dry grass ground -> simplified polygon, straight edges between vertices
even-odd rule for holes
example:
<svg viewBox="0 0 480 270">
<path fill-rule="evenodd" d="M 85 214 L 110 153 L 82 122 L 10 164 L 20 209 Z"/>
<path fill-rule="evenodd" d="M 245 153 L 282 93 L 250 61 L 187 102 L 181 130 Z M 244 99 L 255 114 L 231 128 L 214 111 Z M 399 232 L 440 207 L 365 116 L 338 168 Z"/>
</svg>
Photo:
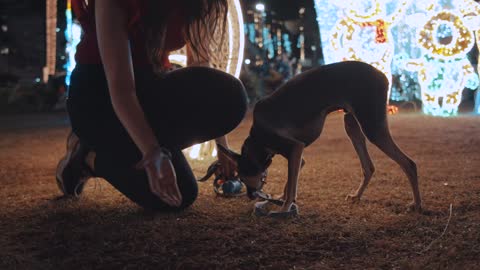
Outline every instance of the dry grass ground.
<svg viewBox="0 0 480 270">
<path fill-rule="evenodd" d="M 396 165 L 373 146 L 368 145 L 377 169 L 361 203 L 353 205 L 344 201 L 345 196 L 357 187 L 361 178 L 359 161 L 343 129 L 343 122 L 340 113 L 329 117 L 322 137 L 305 151 L 306 164 L 301 174 L 299 193 L 300 217 L 284 220 L 257 218 L 251 215 L 253 203 L 246 198 L 227 199 L 215 197 L 210 183 L 200 183 L 200 195 L 193 207 L 180 214 L 153 214 L 144 212 L 103 181 L 90 181 L 81 200 L 57 200 L 59 193 L 54 180 L 54 170 L 57 162 L 64 152 L 64 139 L 69 129 L 57 118 L 42 123 L 40 118 L 1 118 L 0 140 L 0 269 L 326 269 L 330 268 L 351 269 L 480 269 L 480 117 L 435 118 L 418 115 L 402 114 L 389 117 L 392 134 L 401 148 L 417 162 L 424 204 L 429 213 L 425 215 L 406 212 L 406 205 L 411 201 L 411 191 L 406 178 Z M 280 194 L 286 175 L 286 162 L 280 157 L 276 157 L 270 171 L 267 191 Z M 248 119 L 230 137 L 233 148 L 238 150 L 250 127 Z M 38 124 L 15 128 L 10 127 L 12 122 L 19 120 Z M 204 172 L 208 164 L 196 163 L 194 169 L 198 175 Z M 445 231 L 450 215 L 449 204 L 453 204 L 450 221 Z"/>
</svg>

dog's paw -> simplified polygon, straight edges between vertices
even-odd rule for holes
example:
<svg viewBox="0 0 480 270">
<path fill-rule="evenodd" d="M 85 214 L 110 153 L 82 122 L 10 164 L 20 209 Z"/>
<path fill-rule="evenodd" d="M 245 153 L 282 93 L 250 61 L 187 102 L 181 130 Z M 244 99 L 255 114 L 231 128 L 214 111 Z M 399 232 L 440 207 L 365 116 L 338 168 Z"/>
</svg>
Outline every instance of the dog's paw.
<svg viewBox="0 0 480 270">
<path fill-rule="evenodd" d="M 288 210 L 283 209 L 275 210 L 273 209 L 278 209 L 281 204 L 277 204 L 276 202 L 264 201 L 260 202 L 255 203 L 254 212 L 255 216 L 259 217 L 282 218 L 296 217 L 298 214 L 298 207 L 296 204 L 292 204 Z"/>
<path fill-rule="evenodd" d="M 360 201 L 360 196 L 359 196 L 356 194 L 350 194 L 346 196 L 345 201 L 348 201 L 352 203 L 359 203 Z"/>
<path fill-rule="evenodd" d="M 424 213 L 424 211 L 421 205 L 418 205 L 414 202 L 412 202 L 407 205 L 407 212 L 411 213 L 415 212 L 420 214 Z"/>
<path fill-rule="evenodd" d="M 292 204 L 290 208 L 291 209 L 286 210 L 274 211 L 270 211 L 267 216 L 273 218 L 287 218 L 294 217 L 298 216 L 298 207 L 296 204 Z"/>
</svg>

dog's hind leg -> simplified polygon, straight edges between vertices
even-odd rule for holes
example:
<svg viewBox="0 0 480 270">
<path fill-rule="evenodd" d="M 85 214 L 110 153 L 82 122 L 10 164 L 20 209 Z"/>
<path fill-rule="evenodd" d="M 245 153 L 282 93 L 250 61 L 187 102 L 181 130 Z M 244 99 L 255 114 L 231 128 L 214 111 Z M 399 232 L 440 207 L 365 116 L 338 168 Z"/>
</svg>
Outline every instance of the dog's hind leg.
<svg viewBox="0 0 480 270">
<path fill-rule="evenodd" d="M 364 177 L 358 188 L 354 193 L 347 195 L 346 200 L 350 200 L 353 202 L 357 202 L 361 199 L 362 195 L 367 187 L 370 180 L 375 170 L 375 168 L 367 150 L 366 142 L 365 137 L 357 121 L 354 116 L 350 113 L 346 113 L 344 117 L 345 128 L 346 132 L 350 139 L 361 162 Z"/>
<path fill-rule="evenodd" d="M 358 118 L 359 121 L 367 138 L 400 166 L 408 178 L 409 181 L 412 188 L 414 201 L 410 204 L 410 208 L 414 208 L 418 212 L 422 212 L 422 203 L 418 183 L 418 179 L 416 163 L 412 160 L 404 153 L 400 149 L 395 143 L 389 131 L 386 116 L 384 121 L 373 123 L 368 120 L 369 118 Z M 370 119 L 375 119 L 374 117 Z"/>
</svg>

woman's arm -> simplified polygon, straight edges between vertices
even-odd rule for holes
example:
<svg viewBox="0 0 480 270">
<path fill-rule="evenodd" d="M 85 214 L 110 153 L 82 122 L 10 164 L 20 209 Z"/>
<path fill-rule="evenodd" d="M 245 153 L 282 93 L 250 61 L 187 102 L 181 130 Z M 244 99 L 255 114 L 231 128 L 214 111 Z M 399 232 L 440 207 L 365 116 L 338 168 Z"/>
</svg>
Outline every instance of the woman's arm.
<svg viewBox="0 0 480 270">
<path fill-rule="evenodd" d="M 133 140 L 144 155 L 158 146 L 157 141 L 151 128 L 148 124 L 138 100 L 135 87 L 134 76 L 127 29 L 127 20 L 125 12 L 119 5 L 117 0 L 102 0 L 100 1 L 95 1 L 97 35 L 99 48 L 108 84 L 110 95 L 115 112 Z"/>
<path fill-rule="evenodd" d="M 136 94 L 133 68 L 128 36 L 126 12 L 120 6 L 117 0 L 100 0 L 95 2 L 95 15 L 98 44 L 108 84 L 109 91 L 114 111 L 125 128 L 143 155 L 143 159 L 138 165 L 145 170 L 148 176 L 151 191 L 169 205 L 180 206 L 182 200 L 171 162 L 165 160 L 165 153 L 160 148 L 153 131 L 147 121 Z M 162 174 L 162 166 L 168 166 L 169 178 Z"/>
</svg>

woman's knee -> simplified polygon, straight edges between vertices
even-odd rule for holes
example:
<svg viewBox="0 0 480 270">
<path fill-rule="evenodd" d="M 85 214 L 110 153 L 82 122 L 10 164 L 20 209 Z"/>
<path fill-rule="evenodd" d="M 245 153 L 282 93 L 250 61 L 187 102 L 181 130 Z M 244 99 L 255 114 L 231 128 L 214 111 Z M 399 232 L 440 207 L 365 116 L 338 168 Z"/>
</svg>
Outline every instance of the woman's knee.
<svg viewBox="0 0 480 270">
<path fill-rule="evenodd" d="M 234 129 L 243 119 L 246 113 L 248 104 L 247 96 L 245 88 L 242 82 L 235 77 L 227 73 L 217 70 L 209 68 L 200 68 L 194 72 L 198 72 L 197 76 L 201 76 L 208 82 L 209 88 L 205 94 L 207 96 L 216 103 L 215 108 L 215 112 L 216 124 L 223 128 L 222 132 L 227 133 Z"/>
<path fill-rule="evenodd" d="M 218 116 L 224 118 L 224 124 L 226 128 L 230 131 L 234 129 L 243 119 L 246 113 L 248 104 L 246 91 L 241 81 L 234 77 L 230 75 L 227 76 L 229 77 L 225 77 L 222 84 L 217 86 L 218 88 L 218 102 L 219 100 L 217 110 L 222 113 Z"/>
</svg>

